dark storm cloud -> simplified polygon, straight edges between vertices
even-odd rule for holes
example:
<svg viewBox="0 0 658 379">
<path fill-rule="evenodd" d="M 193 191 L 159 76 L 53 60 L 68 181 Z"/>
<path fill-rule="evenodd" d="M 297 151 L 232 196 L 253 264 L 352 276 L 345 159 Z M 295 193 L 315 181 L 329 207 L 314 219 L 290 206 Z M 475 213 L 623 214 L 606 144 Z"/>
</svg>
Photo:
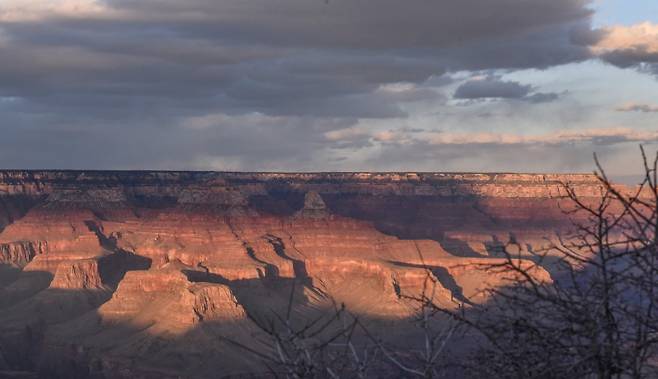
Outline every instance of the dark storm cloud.
<svg viewBox="0 0 658 379">
<path fill-rule="evenodd" d="M 643 64 L 648 64 L 647 68 L 655 69 L 655 65 L 658 64 L 658 52 L 648 52 L 642 49 L 634 49 L 622 49 L 606 52 L 600 55 L 600 58 L 607 62 L 619 67 L 624 68 L 639 66 Z"/>
<path fill-rule="evenodd" d="M 442 95 L 420 85 L 430 78 L 432 83 L 448 82 L 442 74 L 450 71 L 531 68 L 541 68 L 591 58 L 589 47 L 574 42 L 574 30 L 589 30 L 591 12 L 587 0 L 466 0 L 462 1 L 390 0 L 223 0 L 139 0 L 65 0 L 39 1 L 5 0 L 0 5 L 0 149 L 3 165 L 40 167 L 46 165 L 99 167 L 196 167 L 198 160 L 209 158 L 235 160 L 243 168 L 258 168 L 264 159 L 294 165 L 318 159 L 320 151 L 346 143 L 326 140 L 325 133 L 351 127 L 358 118 L 407 117 L 406 103 L 442 99 Z M 503 90 L 535 102 L 551 100 L 552 94 L 536 93 L 519 83 Z M 203 128 L 186 128 L 188 120 L 221 114 L 227 118 Z M 248 122 L 242 117 L 255 114 L 273 122 Z M 367 146 L 364 141 L 351 146 Z"/>
<path fill-rule="evenodd" d="M 319 1 L 297 0 L 213 1 L 193 0 L 184 2 L 159 0 L 133 1 L 105 1 L 103 10 L 77 17 L 69 13 L 36 15 L 36 19 L 1 24 L 10 41 L 0 51 L 5 58 L 0 65 L 0 73 L 4 91 L 16 96 L 57 92 L 113 94 L 162 97 L 186 94 L 188 98 L 226 97 L 227 107 L 244 106 L 260 108 L 276 107 L 275 102 L 292 98 L 319 99 L 340 95 L 367 93 L 380 84 L 402 81 L 419 82 L 434 74 L 481 65 L 495 67 L 522 67 L 545 66 L 543 55 L 569 61 L 578 58 L 568 40 L 566 25 L 587 23 L 590 11 L 585 8 L 587 1 L 547 0 L 520 3 L 514 0 L 448 2 L 444 1 L 345 0 Z M 540 54 L 546 47 L 538 37 L 549 40 L 554 49 L 550 54 Z M 510 46 L 516 51 L 503 51 L 506 46 Z M 470 53 L 461 50 L 465 45 Z"/>
<path fill-rule="evenodd" d="M 514 81 L 504 81 L 494 78 L 486 78 L 482 79 L 469 80 L 458 87 L 454 94 L 454 98 L 459 99 L 501 98 L 512 99 L 521 99 L 528 95 L 532 88 L 530 85 L 523 85 Z"/>
<path fill-rule="evenodd" d="M 296 47 L 321 48 L 364 48 L 368 49 L 409 48 L 434 48 L 460 44 L 470 40 L 506 35 L 513 35 L 547 25 L 553 25 L 586 18 L 593 12 L 586 8 L 589 0 L 541 0 L 525 2 L 514 0 L 464 0 L 460 1 L 390 0 L 249 0 L 225 0 L 220 2 L 207 0 L 174 1 L 170 0 L 147 0 L 143 1 L 109 0 L 107 4 L 112 8 L 123 11 L 139 22 L 160 25 L 164 22 L 183 31 L 187 35 L 207 37 L 227 36 L 235 40 Z"/>
<path fill-rule="evenodd" d="M 549 102 L 557 99 L 558 95 L 554 93 L 544 93 L 540 92 L 532 93 L 534 90 L 532 85 L 525 85 L 515 81 L 506 81 L 496 77 L 490 77 L 472 79 L 465 82 L 458 87 L 453 96 L 456 99 L 472 100 L 489 99 L 508 99 L 528 101 L 534 103 Z"/>
</svg>

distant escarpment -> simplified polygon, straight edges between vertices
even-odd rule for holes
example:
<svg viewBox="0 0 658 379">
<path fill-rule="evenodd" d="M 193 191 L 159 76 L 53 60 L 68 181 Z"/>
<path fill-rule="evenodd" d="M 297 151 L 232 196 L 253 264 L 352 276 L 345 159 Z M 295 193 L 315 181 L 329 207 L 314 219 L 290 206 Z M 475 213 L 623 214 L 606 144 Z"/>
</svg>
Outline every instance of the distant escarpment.
<svg viewBox="0 0 658 379">
<path fill-rule="evenodd" d="M 503 284 L 505 278 L 481 269 L 479 263 L 496 262 L 500 246 L 513 238 L 524 249 L 541 249 L 554 233 L 568 229 L 571 224 L 560 208 L 561 183 L 570 182 L 581 196 L 595 198 L 600 191 L 596 178 L 590 175 L 395 173 L 298 173 L 134 172 L 70 171 L 0 171 L 0 372 L 20 372 L 49 377 L 212 377 L 250 372 L 255 367 L 248 357 L 218 335 L 251 344 L 257 331 L 251 318 L 287 306 L 293 281 L 295 314 L 302 316 L 320 312 L 335 301 L 378 325 L 397 325 L 413 315 L 414 307 L 401 295 L 421 292 L 429 271 L 440 285 L 434 293 L 436 301 L 450 308 L 466 301 L 486 301 L 480 289 Z M 536 272 L 550 281 L 548 271 Z"/>
</svg>

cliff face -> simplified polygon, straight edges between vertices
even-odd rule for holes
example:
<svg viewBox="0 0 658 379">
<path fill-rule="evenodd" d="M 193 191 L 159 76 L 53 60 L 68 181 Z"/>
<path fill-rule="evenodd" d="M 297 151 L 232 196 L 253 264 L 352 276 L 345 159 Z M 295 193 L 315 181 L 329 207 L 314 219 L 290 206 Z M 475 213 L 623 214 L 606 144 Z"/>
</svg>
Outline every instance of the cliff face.
<svg viewBox="0 0 658 379">
<path fill-rule="evenodd" d="M 330 305 L 330 299 L 345 303 L 351 311 L 373 320 L 403 320 L 413 314 L 413 308 L 400 294 L 421 292 L 427 276 L 425 264 L 439 284 L 434 297 L 447 306 L 456 306 L 460 300 L 486 301 L 477 294 L 485 286 L 500 285 L 504 279 L 478 269 L 478 262 L 496 262 L 496 249 L 512 237 L 528 249 L 537 249 L 546 243 L 543 238 L 570 225 L 558 206 L 559 182 L 572 182 L 582 196 L 597 196 L 597 179 L 588 175 L 388 173 L 275 174 L 271 173 L 0 171 L 0 370 L 37 371 L 81 376 L 106 375 L 117 377 L 187 375 L 205 377 L 217 372 L 232 373 L 251 367 L 241 353 L 220 342 L 218 333 L 249 342 L 256 331 L 248 316 L 286 307 L 292 281 L 296 282 L 295 309 L 300 315 L 311 314 Z M 537 274 L 551 280 L 546 272 L 538 269 Z"/>
</svg>

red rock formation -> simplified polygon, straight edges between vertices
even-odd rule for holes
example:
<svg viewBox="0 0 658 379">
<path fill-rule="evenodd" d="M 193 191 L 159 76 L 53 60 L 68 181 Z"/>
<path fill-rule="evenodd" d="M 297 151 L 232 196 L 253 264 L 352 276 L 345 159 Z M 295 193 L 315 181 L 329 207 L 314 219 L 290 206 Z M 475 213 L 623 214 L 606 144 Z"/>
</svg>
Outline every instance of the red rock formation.
<svg viewBox="0 0 658 379">
<path fill-rule="evenodd" d="M 496 262 L 497 248 L 512 238 L 527 251 L 545 244 L 544 236 L 570 225 L 557 206 L 560 181 L 572 181 L 581 195 L 596 196 L 598 182 L 590 175 L 563 175 L 374 173 L 296 174 L 147 172 L 0 171 L 0 353 L 0 369 L 31 370 L 41 368 L 67 373 L 91 372 L 120 377 L 120 372 L 175 376 L 198 365 L 198 358 L 213 362 L 209 367 L 227 373 L 250 367 L 218 341 L 218 333 L 249 342 L 256 330 L 248 316 L 261 317 L 274 310 L 285 310 L 290 291 L 294 288 L 295 314 L 301 317 L 328 308 L 331 299 L 346 304 L 351 311 L 373 320 L 400 320 L 414 315 L 414 305 L 402 295 L 418 295 L 431 281 L 434 300 L 450 307 L 465 301 L 487 301 L 479 295 L 486 286 L 501 285 L 506 278 L 481 270 L 481 263 Z M 547 272 L 537 267 L 536 274 L 549 281 Z M 7 354 L 7 345 L 17 340 L 21 342 Z M 213 376 L 197 369 L 195 376 Z"/>
</svg>

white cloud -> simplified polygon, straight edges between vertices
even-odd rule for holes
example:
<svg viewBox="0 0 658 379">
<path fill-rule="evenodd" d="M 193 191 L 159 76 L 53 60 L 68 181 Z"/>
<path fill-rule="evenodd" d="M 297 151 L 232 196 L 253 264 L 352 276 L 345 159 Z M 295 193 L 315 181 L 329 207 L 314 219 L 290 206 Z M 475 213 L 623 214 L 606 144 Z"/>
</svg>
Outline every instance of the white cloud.
<svg viewBox="0 0 658 379">
<path fill-rule="evenodd" d="M 324 133 L 324 137 L 329 141 L 335 142 L 340 141 L 353 140 L 365 137 L 370 137 L 370 133 L 366 128 L 358 127 L 342 128 L 344 129 L 335 130 Z"/>
<path fill-rule="evenodd" d="M 377 91 L 383 93 L 393 93 L 395 94 L 400 93 L 404 93 L 414 91 L 417 87 L 416 83 L 401 82 L 396 83 L 392 83 L 380 85 Z"/>
<path fill-rule="evenodd" d="M 96 0 L 3 0 L 0 3 L 0 22 L 13 22 L 36 21 L 48 17 L 56 17 L 79 18 L 92 15 L 99 16 L 110 13 L 112 10 L 100 1 Z"/>
<path fill-rule="evenodd" d="M 654 24 L 650 22 L 641 23 L 629 26 L 617 26 L 602 28 L 603 36 L 596 44 L 591 47 L 596 54 L 600 54 L 620 50 L 639 50 L 648 53 L 658 53 L 658 24 Z"/>
</svg>

